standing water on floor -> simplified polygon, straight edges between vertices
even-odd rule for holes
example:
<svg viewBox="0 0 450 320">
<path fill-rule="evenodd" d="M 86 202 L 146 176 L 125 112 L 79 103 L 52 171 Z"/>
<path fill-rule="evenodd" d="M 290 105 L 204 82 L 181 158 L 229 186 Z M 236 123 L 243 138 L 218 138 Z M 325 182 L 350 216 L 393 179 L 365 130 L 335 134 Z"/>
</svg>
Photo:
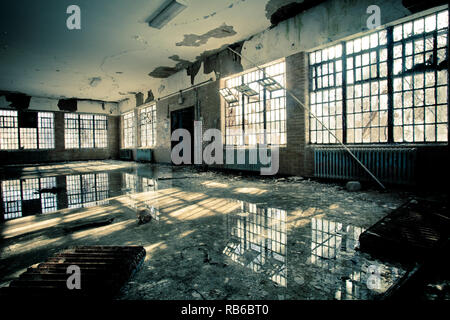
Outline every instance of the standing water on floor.
<svg viewBox="0 0 450 320">
<path fill-rule="evenodd" d="M 11 173 L 1 181 L 1 205 L 2 211 L 0 257 L 0 283 L 5 284 L 30 265 L 43 261 L 52 254 L 66 247 L 77 245 L 142 245 L 148 253 L 141 269 L 121 291 L 119 299 L 375 299 L 395 284 L 406 272 L 401 266 L 379 261 L 357 250 L 359 235 L 387 213 L 386 203 L 399 204 L 382 194 L 355 198 L 332 186 L 299 180 L 294 184 L 206 172 L 198 172 L 191 169 L 117 162 L 106 163 L 106 167 L 88 162 L 83 166 L 70 169 L 56 165 L 39 168 L 22 168 L 18 174 Z M 100 218 L 109 220 L 107 225 L 85 224 Z"/>
</svg>

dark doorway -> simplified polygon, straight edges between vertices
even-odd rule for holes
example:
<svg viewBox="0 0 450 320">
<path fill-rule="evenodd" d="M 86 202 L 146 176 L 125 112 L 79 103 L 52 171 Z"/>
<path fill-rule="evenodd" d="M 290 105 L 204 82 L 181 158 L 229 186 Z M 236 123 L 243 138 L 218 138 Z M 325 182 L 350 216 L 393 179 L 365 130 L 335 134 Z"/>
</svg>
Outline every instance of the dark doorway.
<svg viewBox="0 0 450 320">
<path fill-rule="evenodd" d="M 191 140 L 191 159 L 190 164 L 193 164 L 194 150 L 194 107 L 191 107 L 183 109 L 170 112 L 171 124 L 171 134 L 177 129 L 184 129 L 190 132 Z M 171 141 L 171 151 L 174 147 L 174 146 L 181 142 L 183 138 L 180 138 L 180 141 Z M 183 156 L 182 151 L 180 156 Z"/>
</svg>

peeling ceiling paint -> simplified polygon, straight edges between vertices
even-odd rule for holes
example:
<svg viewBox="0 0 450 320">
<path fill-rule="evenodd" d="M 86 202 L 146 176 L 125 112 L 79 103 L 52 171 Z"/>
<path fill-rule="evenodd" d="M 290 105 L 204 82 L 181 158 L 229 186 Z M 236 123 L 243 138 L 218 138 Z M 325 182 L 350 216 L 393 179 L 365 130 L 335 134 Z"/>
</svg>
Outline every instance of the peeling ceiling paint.
<svg viewBox="0 0 450 320">
<path fill-rule="evenodd" d="M 210 38 L 223 38 L 230 37 L 237 34 L 233 27 L 234 26 L 229 26 L 224 23 L 222 26 L 218 27 L 207 32 L 201 35 L 189 34 L 185 34 L 183 41 L 176 43 L 176 46 L 187 46 L 198 47 L 202 45 L 207 43 Z"/>
<path fill-rule="evenodd" d="M 192 65 L 191 78 L 199 64 L 192 66 L 198 57 L 204 57 L 206 52 L 214 52 L 225 45 L 244 40 L 270 27 L 270 21 L 266 17 L 265 6 L 267 1 L 255 0 L 183 0 L 188 7 L 160 30 L 149 27 L 145 19 L 160 6 L 164 0 L 136 0 L 132 1 L 114 0 L 78 0 L 77 4 L 81 10 L 81 30 L 67 30 L 66 23 L 68 2 L 59 0 L 33 1 L 19 0 L 0 3 L 0 90 L 19 92 L 38 97 L 93 99 L 107 101 L 120 101 L 130 92 L 146 92 L 150 89 L 157 93 L 162 86 L 168 87 L 168 83 L 162 78 Z"/>
</svg>

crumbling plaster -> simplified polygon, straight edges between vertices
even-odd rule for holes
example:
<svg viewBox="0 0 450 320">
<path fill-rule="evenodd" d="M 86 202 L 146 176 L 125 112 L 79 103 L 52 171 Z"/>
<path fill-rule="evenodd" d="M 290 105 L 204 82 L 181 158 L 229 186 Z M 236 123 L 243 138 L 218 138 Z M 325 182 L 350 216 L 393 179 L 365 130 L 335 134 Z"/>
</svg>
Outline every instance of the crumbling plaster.
<svg viewBox="0 0 450 320">
<path fill-rule="evenodd" d="M 402 5 L 402 0 L 389 1 L 385 0 L 363 0 L 359 1 L 349 0 L 335 0 L 322 3 L 294 17 L 284 21 L 272 28 L 268 27 L 263 31 L 250 36 L 243 43 L 241 53 L 245 58 L 240 61 L 243 70 L 262 64 L 298 53 L 303 51 L 307 51 L 344 38 L 350 36 L 368 31 L 366 22 L 369 16 L 366 12 L 369 5 L 378 5 L 381 9 L 381 24 L 383 25 L 409 15 L 410 11 Z M 190 77 L 184 69 L 165 79 L 161 79 L 152 87 L 156 100 L 170 93 L 185 89 L 191 86 Z M 266 3 L 266 18 L 275 12 L 276 7 L 286 5 L 286 1 L 271 1 Z M 199 83 L 211 77 L 214 73 L 204 75 L 204 62 L 195 78 L 195 83 Z M 136 105 L 132 102 L 119 104 L 121 113 L 128 111 Z M 226 73 L 217 76 L 221 77 L 230 75 Z M 164 90 L 157 90 L 163 86 Z M 222 50 L 227 50 L 225 45 Z"/>
</svg>

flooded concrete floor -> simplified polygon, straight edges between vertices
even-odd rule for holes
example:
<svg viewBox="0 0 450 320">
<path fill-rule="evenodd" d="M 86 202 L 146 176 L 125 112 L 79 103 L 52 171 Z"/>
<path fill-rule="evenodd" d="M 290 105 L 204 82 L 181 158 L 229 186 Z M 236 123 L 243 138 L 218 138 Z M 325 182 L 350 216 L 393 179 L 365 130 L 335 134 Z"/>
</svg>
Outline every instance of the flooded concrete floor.
<svg viewBox="0 0 450 320">
<path fill-rule="evenodd" d="M 340 186 L 295 178 L 271 178 L 247 177 L 215 172 L 200 172 L 191 168 L 117 161 L 90 161 L 28 167 L 16 167 L 0 170 L 3 217 L 0 227 L 2 240 L 0 244 L 0 283 L 4 286 L 28 267 L 67 247 L 77 245 L 143 245 L 147 252 L 145 262 L 140 270 L 122 290 L 119 299 L 367 299 L 374 299 L 396 283 L 406 270 L 402 265 L 380 261 L 357 250 L 359 234 L 406 201 L 410 195 L 404 192 L 383 193 L 376 191 L 349 192 Z M 75 224 L 114 217 L 114 221 L 108 225 L 70 232 L 67 227 Z M 148 223 L 138 224 L 138 216 L 143 212 L 151 216 Z"/>
</svg>

